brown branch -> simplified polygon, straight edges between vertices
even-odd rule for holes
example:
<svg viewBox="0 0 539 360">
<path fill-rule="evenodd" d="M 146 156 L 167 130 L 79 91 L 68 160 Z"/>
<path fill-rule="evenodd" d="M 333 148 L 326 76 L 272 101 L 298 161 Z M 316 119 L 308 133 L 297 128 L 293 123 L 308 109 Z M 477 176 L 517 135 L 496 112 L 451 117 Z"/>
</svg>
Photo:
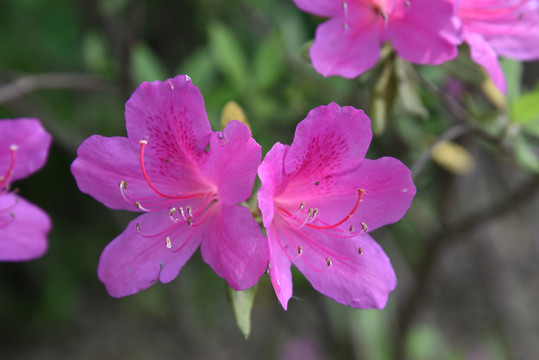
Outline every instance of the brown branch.
<svg viewBox="0 0 539 360">
<path fill-rule="evenodd" d="M 404 303 L 401 309 L 399 322 L 400 328 L 400 336 L 397 340 L 396 349 L 399 356 L 403 358 L 403 351 L 406 332 L 410 326 L 425 296 L 430 282 L 429 279 L 442 254 L 445 247 L 450 239 L 455 241 L 463 239 L 463 235 L 492 220 L 508 213 L 520 206 L 533 199 L 535 195 L 539 190 L 539 176 L 534 176 L 533 178 L 522 185 L 502 200 L 495 204 L 475 213 L 456 223 L 440 230 L 429 237 L 431 246 L 427 250 L 425 256 L 425 261 L 417 272 L 417 286 L 415 290 Z"/>
<path fill-rule="evenodd" d="M 29 75 L 21 77 L 6 85 L 0 87 L 0 104 L 6 103 L 23 96 L 34 91 L 42 89 L 73 89 L 99 91 L 113 92 L 114 88 L 109 84 L 94 75 L 71 73 L 50 73 L 46 74 Z"/>
</svg>

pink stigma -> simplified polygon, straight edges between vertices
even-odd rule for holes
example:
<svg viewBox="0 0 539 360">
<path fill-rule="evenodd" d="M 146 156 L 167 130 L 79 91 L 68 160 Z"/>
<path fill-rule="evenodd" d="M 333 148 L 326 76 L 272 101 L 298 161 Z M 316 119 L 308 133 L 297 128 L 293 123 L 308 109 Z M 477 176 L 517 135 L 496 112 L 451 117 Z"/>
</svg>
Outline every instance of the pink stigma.
<svg viewBox="0 0 539 360">
<path fill-rule="evenodd" d="M 361 201 L 362 197 L 366 190 L 362 189 L 358 189 L 358 198 L 352 210 L 340 221 L 333 225 L 325 226 L 319 226 L 308 223 L 304 224 L 307 226 L 317 229 L 332 229 L 337 227 L 341 225 L 353 216 L 353 215 L 357 209 Z"/>
</svg>

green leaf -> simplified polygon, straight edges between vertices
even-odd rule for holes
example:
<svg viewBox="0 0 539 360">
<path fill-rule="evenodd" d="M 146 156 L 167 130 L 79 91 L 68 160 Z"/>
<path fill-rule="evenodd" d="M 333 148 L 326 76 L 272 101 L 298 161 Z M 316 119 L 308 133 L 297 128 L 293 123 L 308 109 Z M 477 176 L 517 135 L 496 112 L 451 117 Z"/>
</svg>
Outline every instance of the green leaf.
<svg viewBox="0 0 539 360">
<path fill-rule="evenodd" d="M 524 168 L 533 172 L 539 173 L 539 159 L 538 154 L 534 151 L 534 147 L 522 136 L 520 136 L 515 139 L 515 150 L 516 158 L 519 164 Z"/>
<path fill-rule="evenodd" d="M 508 103 L 511 103 L 520 96 L 521 90 L 521 86 L 523 67 L 522 62 L 505 58 L 500 59 L 500 63 L 506 78 L 507 84 L 507 91 L 506 95 Z"/>
<path fill-rule="evenodd" d="M 254 72 L 256 83 L 259 88 L 267 88 L 275 84 L 284 70 L 284 62 L 282 48 L 279 40 L 275 35 L 271 35 L 265 39 L 258 48 L 258 50 L 255 55 L 254 62 Z"/>
<path fill-rule="evenodd" d="M 136 84 L 146 81 L 165 80 L 167 77 L 167 72 L 159 59 L 147 45 L 141 43 L 136 45 L 133 50 L 131 68 L 133 78 Z"/>
<path fill-rule="evenodd" d="M 205 47 L 190 54 L 177 69 L 175 74 L 185 74 L 191 77 L 193 83 L 197 85 L 203 94 L 210 92 L 210 86 L 217 77 L 217 70 L 215 64 L 212 62 L 209 50 Z"/>
<path fill-rule="evenodd" d="M 246 339 L 248 338 L 251 330 L 251 312 L 258 285 L 253 286 L 249 289 L 242 291 L 236 291 L 231 287 L 227 285 L 227 296 L 230 304 L 232 308 L 237 325 L 240 330 Z"/>
<path fill-rule="evenodd" d="M 534 121 L 539 119 L 539 91 L 528 93 L 518 98 L 511 106 L 511 116 L 513 121 L 520 123 L 526 123 Z"/>
<path fill-rule="evenodd" d="M 247 62 L 245 56 L 241 47 L 235 36 L 229 28 L 222 24 L 218 23 L 213 23 L 208 27 L 210 51 L 215 62 L 229 82 L 233 84 L 241 93 L 247 90 L 248 80 Z"/>
</svg>

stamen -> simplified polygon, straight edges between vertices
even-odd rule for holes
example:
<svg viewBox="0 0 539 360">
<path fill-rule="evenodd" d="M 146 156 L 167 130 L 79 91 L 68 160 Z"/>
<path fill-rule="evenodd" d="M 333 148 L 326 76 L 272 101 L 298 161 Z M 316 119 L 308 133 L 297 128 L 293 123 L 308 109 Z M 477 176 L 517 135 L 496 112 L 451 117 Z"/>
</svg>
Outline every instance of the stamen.
<svg viewBox="0 0 539 360">
<path fill-rule="evenodd" d="M 153 210 L 148 209 L 141 205 L 141 203 L 137 201 L 133 202 L 134 206 L 143 211 L 147 212 L 151 212 Z"/>
<path fill-rule="evenodd" d="M 169 211 L 169 216 L 173 216 L 174 214 L 177 210 L 175 207 L 172 207 Z"/>
<path fill-rule="evenodd" d="M 187 205 L 189 206 L 186 206 L 187 213 L 191 218 L 193 215 L 191 206 Z"/>
<path fill-rule="evenodd" d="M 140 223 L 136 223 L 136 228 L 137 232 L 140 232 L 141 230 L 141 224 Z"/>
<path fill-rule="evenodd" d="M 191 227 L 193 224 L 193 219 L 190 217 L 187 221 L 188 225 Z"/>
<path fill-rule="evenodd" d="M 330 229 L 335 228 L 341 225 L 353 216 L 354 213 L 357 209 L 361 201 L 362 197 L 366 190 L 362 189 L 358 189 L 358 198 L 352 210 L 340 221 L 333 225 L 327 226 L 319 226 L 311 224 L 305 224 L 308 226 L 317 229 Z"/>
<path fill-rule="evenodd" d="M 352 233 L 354 230 L 354 225 L 350 225 L 349 229 L 349 233 L 350 231 Z"/>
<path fill-rule="evenodd" d="M 301 245 L 299 246 L 298 247 L 298 255 L 302 255 L 303 251 L 303 249 Z"/>
<path fill-rule="evenodd" d="M 332 262 L 329 257 L 327 258 L 326 259 L 326 263 L 328 267 L 328 268 L 332 266 Z"/>
<path fill-rule="evenodd" d="M 363 250 L 362 247 L 359 247 L 358 251 L 359 255 L 362 255 L 363 254 Z"/>
<path fill-rule="evenodd" d="M 182 217 L 186 222 L 187 220 L 183 207 L 179 207 L 179 212 Z"/>
<path fill-rule="evenodd" d="M 171 240 L 169 236 L 166 236 L 165 241 L 166 239 L 166 247 L 170 249 L 172 247 Z"/>
<path fill-rule="evenodd" d="M 368 228 L 366 223 L 364 222 L 362 222 L 361 225 L 363 231 L 366 232 L 368 231 Z"/>
<path fill-rule="evenodd" d="M 304 203 L 306 202 L 302 202 L 299 207 L 299 210 L 302 211 L 304 210 L 306 204 Z"/>
<path fill-rule="evenodd" d="M 4 186 L 7 182 L 11 176 L 13 171 L 16 158 L 16 151 L 18 150 L 18 146 L 14 144 L 10 146 L 11 158 L 10 164 L 6 173 L 4 176 L 0 177 L 0 189 L 4 188 Z"/>
</svg>

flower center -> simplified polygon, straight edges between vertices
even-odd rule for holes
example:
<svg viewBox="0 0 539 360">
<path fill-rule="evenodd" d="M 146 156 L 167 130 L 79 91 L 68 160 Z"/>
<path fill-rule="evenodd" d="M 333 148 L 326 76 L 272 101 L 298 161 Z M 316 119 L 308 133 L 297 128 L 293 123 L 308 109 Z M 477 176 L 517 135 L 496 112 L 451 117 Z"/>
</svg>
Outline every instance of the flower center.
<svg viewBox="0 0 539 360">
<path fill-rule="evenodd" d="M 275 237 L 281 249 L 291 261 L 302 257 L 309 267 L 318 272 L 323 272 L 328 270 L 333 264 L 332 258 L 340 260 L 353 260 L 337 254 L 319 242 L 303 230 L 307 228 L 314 229 L 332 237 L 343 238 L 352 238 L 361 233 L 368 232 L 367 223 L 361 222 L 360 230 L 356 230 L 353 224 L 343 227 L 343 226 L 356 212 L 366 190 L 362 189 L 358 189 L 356 202 L 351 210 L 340 220 L 332 224 L 325 221 L 321 218 L 319 209 L 311 207 L 305 212 L 306 206 L 305 201 L 299 205 L 298 210 L 294 213 L 279 205 L 276 206 L 282 224 L 277 226 L 283 226 L 282 233 L 287 241 L 284 246 L 279 236 Z M 296 230 L 296 238 L 300 238 L 304 242 L 326 254 L 325 260 L 326 268 L 322 269 L 318 268 L 310 261 L 305 257 L 304 246 L 296 243 L 293 238 L 286 233 L 291 229 Z M 297 249 L 297 255 L 292 256 L 288 252 L 289 245 Z M 363 253 L 363 249 L 359 248 L 358 252 L 359 256 Z"/>
<path fill-rule="evenodd" d="M 168 212 L 162 211 L 167 218 L 165 222 L 167 224 L 164 229 L 152 234 L 146 233 L 139 222 L 136 225 L 136 230 L 142 237 L 151 239 L 158 238 L 163 238 L 167 248 L 174 252 L 180 251 L 189 241 L 195 233 L 198 227 L 206 221 L 214 209 L 217 202 L 217 193 L 213 190 L 209 190 L 205 192 L 197 192 L 171 195 L 161 192 L 151 181 L 145 165 L 145 149 L 148 143 L 147 139 L 139 141 L 140 147 L 140 164 L 143 177 L 150 188 L 156 195 L 152 196 L 143 197 L 131 195 L 128 191 L 128 182 L 122 179 L 119 184 L 119 189 L 124 200 L 132 204 L 138 209 L 144 212 L 152 212 L 167 209 Z M 178 247 L 173 249 L 173 242 L 175 235 L 181 227 L 189 227 L 189 234 Z"/>
</svg>

